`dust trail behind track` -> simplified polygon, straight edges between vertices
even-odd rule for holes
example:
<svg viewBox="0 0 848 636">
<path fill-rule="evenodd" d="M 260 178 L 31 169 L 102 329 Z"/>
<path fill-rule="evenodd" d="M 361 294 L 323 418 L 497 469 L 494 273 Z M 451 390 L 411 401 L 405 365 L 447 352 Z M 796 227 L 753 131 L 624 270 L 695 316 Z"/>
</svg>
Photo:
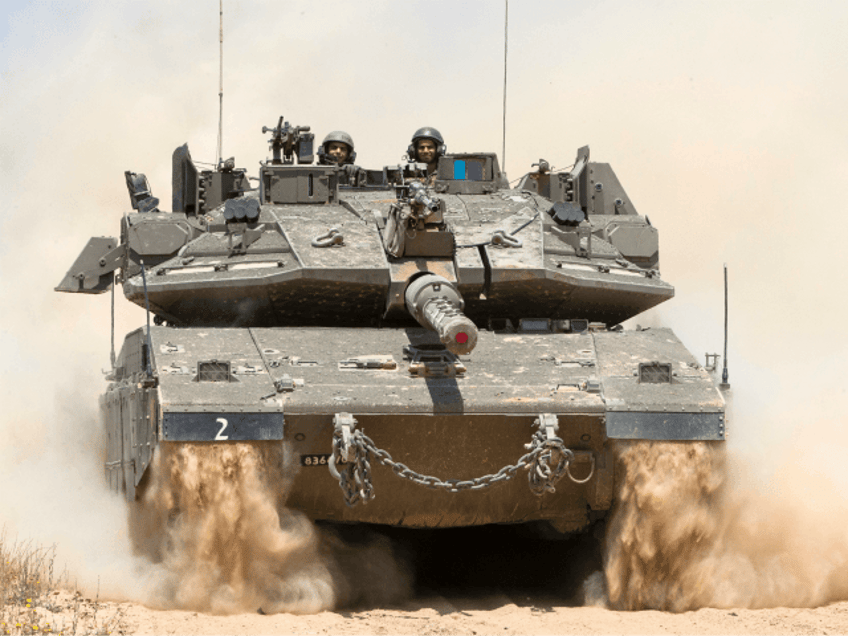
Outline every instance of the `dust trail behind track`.
<svg viewBox="0 0 848 636">
<path fill-rule="evenodd" d="M 401 563 L 396 560 L 386 540 L 375 534 L 353 548 L 327 530 L 319 530 L 301 513 L 285 508 L 285 501 L 295 469 L 284 444 L 237 443 L 228 445 L 162 444 L 152 466 L 151 481 L 142 501 L 130 512 L 130 526 L 136 548 L 162 567 L 164 580 L 151 602 L 157 606 L 225 614 L 248 611 L 310 613 L 358 603 L 387 603 L 403 598 L 411 585 Z"/>
<path fill-rule="evenodd" d="M 788 461 L 783 479 L 770 480 L 766 493 L 751 487 L 755 482 L 721 443 L 619 442 L 617 449 L 619 483 L 618 499 L 606 533 L 604 572 L 606 599 L 614 609 L 656 609 L 678 612 L 707 607 L 813 607 L 848 598 L 848 511 L 840 509 L 841 496 L 834 492 L 832 510 L 813 510 L 805 495 L 812 483 L 800 479 L 805 467 Z M 224 614 L 241 612 L 310 613 L 356 605 L 383 606 L 407 599 L 412 594 L 412 564 L 400 558 L 391 535 L 366 530 L 353 542 L 311 523 L 302 513 L 284 507 L 294 467 L 284 444 L 239 443 L 224 445 L 185 444 L 160 446 L 142 504 L 133 508 L 131 526 L 137 548 L 146 553 L 161 582 L 150 605 Z M 586 602 L 597 596 L 598 576 L 588 579 Z M 816 482 L 811 485 L 828 495 L 827 485 Z M 432 557 L 434 552 L 419 544 L 417 550 Z M 509 571 L 494 575 L 506 583 Z"/>
<path fill-rule="evenodd" d="M 829 484 L 777 479 L 766 492 L 753 489 L 744 469 L 730 462 L 723 446 L 686 442 L 624 442 L 617 447 L 621 481 L 618 500 L 607 534 L 605 573 L 608 599 L 614 608 L 683 611 L 706 607 L 813 607 L 848 598 L 848 517 L 841 494 L 832 491 L 833 509 L 816 511 L 805 498 L 805 492 L 829 491 Z M 810 472 L 797 461 L 788 461 L 783 475 L 795 478 Z"/>
</svg>

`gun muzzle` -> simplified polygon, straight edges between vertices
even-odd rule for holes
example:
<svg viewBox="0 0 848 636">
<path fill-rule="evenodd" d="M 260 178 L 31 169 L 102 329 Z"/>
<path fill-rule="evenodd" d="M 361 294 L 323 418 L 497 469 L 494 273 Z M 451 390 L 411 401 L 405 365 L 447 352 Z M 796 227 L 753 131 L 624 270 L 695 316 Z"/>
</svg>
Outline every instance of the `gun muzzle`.
<svg viewBox="0 0 848 636">
<path fill-rule="evenodd" d="M 478 334 L 476 325 L 462 313 L 464 302 L 456 287 L 446 279 L 430 272 L 413 280 L 407 287 L 405 293 L 406 310 L 424 327 L 437 332 L 441 341 L 449 351 L 457 355 L 469 354 L 476 345 Z"/>
<path fill-rule="evenodd" d="M 414 181 L 409 184 L 409 197 L 412 204 L 424 206 L 426 208 L 431 212 L 436 212 L 439 208 L 439 203 L 429 195 L 425 186 L 419 182 Z"/>
</svg>

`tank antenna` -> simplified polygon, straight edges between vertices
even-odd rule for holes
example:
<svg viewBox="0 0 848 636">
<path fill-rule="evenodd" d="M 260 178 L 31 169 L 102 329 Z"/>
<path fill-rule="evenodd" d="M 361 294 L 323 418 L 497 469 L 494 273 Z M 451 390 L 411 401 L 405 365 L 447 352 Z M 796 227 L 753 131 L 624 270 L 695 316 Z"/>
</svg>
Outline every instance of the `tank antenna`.
<svg viewBox="0 0 848 636">
<path fill-rule="evenodd" d="M 722 381 L 719 387 L 723 390 L 727 390 L 731 387 L 728 381 L 729 377 L 727 361 L 728 327 L 728 274 L 727 265 L 725 262 L 724 267 L 724 306 L 725 310 L 724 315 L 724 353 L 723 360 Z"/>
<path fill-rule="evenodd" d="M 223 161 L 222 156 L 222 126 L 223 104 L 223 0 L 219 0 L 219 119 L 217 145 L 217 163 L 220 168 Z"/>
<path fill-rule="evenodd" d="M 508 0 L 505 0 L 505 18 L 504 41 L 504 79 L 503 102 L 503 116 L 502 159 L 501 157 L 502 164 L 501 171 L 506 172 L 505 151 L 506 125 L 507 89 L 507 65 L 508 43 Z"/>
<path fill-rule="evenodd" d="M 112 275 L 111 296 L 111 347 L 110 358 L 112 370 L 114 371 L 116 362 L 115 345 L 115 291 L 116 279 L 114 271 Z"/>
<path fill-rule="evenodd" d="M 139 259 L 144 289 L 145 299 L 145 305 L 147 321 L 147 333 L 146 337 L 147 343 L 146 370 L 148 377 L 153 377 L 150 360 L 152 355 L 151 328 L 150 323 L 150 317 L 149 302 L 146 279 L 146 274 L 143 259 Z"/>
</svg>

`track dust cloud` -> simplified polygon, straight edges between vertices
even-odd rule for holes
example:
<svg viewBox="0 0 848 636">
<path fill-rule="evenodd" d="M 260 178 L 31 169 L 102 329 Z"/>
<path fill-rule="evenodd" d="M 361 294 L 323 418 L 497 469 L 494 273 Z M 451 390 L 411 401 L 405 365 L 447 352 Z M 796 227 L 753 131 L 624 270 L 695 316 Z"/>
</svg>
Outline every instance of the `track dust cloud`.
<svg viewBox="0 0 848 636">
<path fill-rule="evenodd" d="M 225 614 L 247 611 L 309 613 L 362 603 L 390 603 L 402 599 L 410 589 L 409 581 L 387 543 L 376 535 L 354 548 L 331 533 L 317 528 L 301 514 L 283 507 L 290 484 L 283 476 L 294 474 L 290 455 L 282 444 L 237 443 L 225 445 L 163 444 L 153 463 L 151 483 L 139 505 L 130 510 L 130 530 L 136 548 L 152 561 L 161 563 L 163 582 L 150 602 L 157 606 Z"/>
<path fill-rule="evenodd" d="M 685 442 L 624 442 L 616 448 L 623 481 L 619 486 L 619 499 L 608 529 L 605 559 L 606 592 L 610 606 L 617 609 L 656 609 L 680 612 L 705 607 L 813 607 L 848 598 L 848 514 L 841 495 L 822 475 L 815 475 L 795 452 L 784 458 L 784 471 L 771 482 L 768 492 L 755 490 L 745 468 L 725 454 L 724 446 Z"/>
</svg>

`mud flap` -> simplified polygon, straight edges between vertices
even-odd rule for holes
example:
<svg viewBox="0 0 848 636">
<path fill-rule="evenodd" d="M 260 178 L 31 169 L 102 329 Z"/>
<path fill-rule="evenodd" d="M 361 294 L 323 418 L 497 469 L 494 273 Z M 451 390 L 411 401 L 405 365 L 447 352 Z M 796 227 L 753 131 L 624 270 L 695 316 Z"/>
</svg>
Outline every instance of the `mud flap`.
<svg viewBox="0 0 848 636">
<path fill-rule="evenodd" d="M 284 417 L 281 412 L 168 412 L 163 413 L 162 434 L 163 441 L 193 442 L 224 441 L 274 441 L 283 439 Z"/>
<path fill-rule="evenodd" d="M 721 441 L 725 439 L 725 417 L 723 413 L 717 412 L 704 413 L 680 412 L 676 413 L 662 412 L 606 412 L 607 436 L 612 439 L 664 440 L 669 441 Z"/>
</svg>

